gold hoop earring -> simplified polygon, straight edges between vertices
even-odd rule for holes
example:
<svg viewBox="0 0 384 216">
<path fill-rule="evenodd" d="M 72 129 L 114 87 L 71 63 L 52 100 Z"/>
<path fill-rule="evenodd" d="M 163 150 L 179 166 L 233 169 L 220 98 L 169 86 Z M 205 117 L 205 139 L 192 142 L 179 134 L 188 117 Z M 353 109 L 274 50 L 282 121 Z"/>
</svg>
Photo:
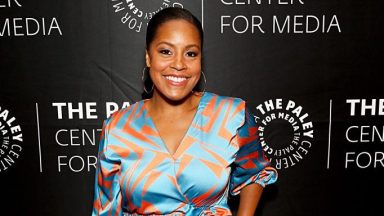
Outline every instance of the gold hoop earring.
<svg viewBox="0 0 384 216">
<path fill-rule="evenodd" d="M 145 71 L 149 69 L 148 68 L 146 65 L 143 69 L 142 74 L 142 79 L 143 89 L 145 93 L 149 94 L 153 91 L 154 87 L 154 84 L 152 84 L 152 87 L 150 91 L 147 90 L 145 84 Z"/>
<path fill-rule="evenodd" d="M 202 92 L 204 93 L 205 92 L 207 83 L 205 74 L 202 70 L 201 73 L 203 75 L 204 83 L 204 88 Z"/>
<path fill-rule="evenodd" d="M 199 95 L 201 92 L 203 95 L 206 89 L 206 85 L 207 83 L 205 74 L 202 70 L 201 72 L 204 82 L 204 89 L 201 91 L 199 91 Z M 197 91 L 192 90 L 192 93 L 195 93 Z M 200 83 L 200 80 L 199 81 Z"/>
</svg>

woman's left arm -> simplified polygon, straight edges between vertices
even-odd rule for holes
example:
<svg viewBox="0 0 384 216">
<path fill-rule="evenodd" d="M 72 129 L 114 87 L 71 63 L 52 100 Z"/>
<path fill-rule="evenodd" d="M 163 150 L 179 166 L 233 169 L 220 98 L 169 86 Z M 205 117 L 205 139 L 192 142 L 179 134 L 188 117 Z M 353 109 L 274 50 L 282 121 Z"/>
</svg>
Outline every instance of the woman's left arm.
<svg viewBox="0 0 384 216">
<path fill-rule="evenodd" d="M 233 141 L 239 146 L 231 175 L 230 193 L 234 196 L 235 195 L 240 194 L 240 203 L 237 216 L 253 216 L 255 212 L 261 196 L 264 187 L 275 182 L 277 178 L 277 171 L 272 167 L 270 162 L 264 153 L 257 131 L 259 130 L 252 113 L 247 109 L 245 109 L 244 124 L 239 128 Z"/>
<path fill-rule="evenodd" d="M 261 196 L 263 189 L 263 187 L 258 184 L 249 184 L 242 189 L 240 193 L 240 201 L 237 216 L 253 216 L 255 212 Z"/>
</svg>

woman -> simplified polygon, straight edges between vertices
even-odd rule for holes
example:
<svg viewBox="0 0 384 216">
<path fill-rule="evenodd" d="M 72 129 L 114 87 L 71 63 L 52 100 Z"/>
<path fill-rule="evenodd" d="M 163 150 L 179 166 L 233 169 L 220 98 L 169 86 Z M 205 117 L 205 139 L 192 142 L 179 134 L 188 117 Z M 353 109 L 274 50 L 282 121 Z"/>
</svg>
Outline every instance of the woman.
<svg viewBox="0 0 384 216">
<path fill-rule="evenodd" d="M 227 202 L 228 193 L 235 195 L 240 193 L 240 202 L 238 215 L 253 215 L 264 186 L 276 181 L 277 174 L 265 157 L 257 138 L 257 128 L 251 113 L 246 109 L 244 101 L 238 98 L 226 97 L 207 92 L 198 92 L 195 88 L 200 79 L 206 80 L 201 70 L 203 33 L 200 22 L 187 10 L 178 8 L 167 8 L 156 14 L 150 21 L 147 28 L 146 47 L 146 63 L 153 86 L 144 89 L 153 94 L 151 98 L 140 101 L 115 113 L 104 122 L 103 130 L 99 150 L 99 163 L 96 175 L 95 197 L 93 215 L 231 215 Z"/>
</svg>

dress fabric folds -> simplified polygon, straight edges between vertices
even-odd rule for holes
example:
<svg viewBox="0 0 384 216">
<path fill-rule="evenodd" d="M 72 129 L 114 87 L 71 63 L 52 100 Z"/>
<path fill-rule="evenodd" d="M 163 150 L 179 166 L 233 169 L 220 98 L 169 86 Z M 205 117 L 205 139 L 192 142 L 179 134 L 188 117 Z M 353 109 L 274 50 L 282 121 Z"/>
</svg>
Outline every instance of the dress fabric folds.
<svg viewBox="0 0 384 216">
<path fill-rule="evenodd" d="M 165 144 L 162 140 L 145 106 L 146 100 L 139 101 L 126 108 L 120 110 L 104 121 L 98 156 L 99 161 L 96 172 L 94 201 L 92 215 L 116 215 L 120 216 L 147 215 L 185 215 L 189 216 L 206 215 L 232 215 L 227 203 L 228 194 L 237 195 L 247 184 L 256 183 L 264 186 L 275 182 L 278 174 L 264 154 L 257 135 L 257 127 L 252 114 L 246 107 L 244 101 L 239 98 L 221 96 L 206 91 L 201 98 L 195 115 L 192 122 L 174 154 L 169 153 Z"/>
</svg>

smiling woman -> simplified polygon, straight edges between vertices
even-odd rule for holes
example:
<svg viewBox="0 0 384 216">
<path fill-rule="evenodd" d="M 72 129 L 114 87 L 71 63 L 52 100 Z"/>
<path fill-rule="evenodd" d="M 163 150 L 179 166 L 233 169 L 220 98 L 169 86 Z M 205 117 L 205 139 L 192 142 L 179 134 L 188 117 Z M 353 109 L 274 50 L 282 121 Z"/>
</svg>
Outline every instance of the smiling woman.
<svg viewBox="0 0 384 216">
<path fill-rule="evenodd" d="M 228 194 L 236 195 L 240 193 L 240 203 L 238 215 L 253 215 L 264 186 L 276 182 L 277 172 L 273 169 L 264 154 L 257 136 L 257 127 L 253 117 L 240 98 L 227 97 L 204 91 L 198 91 L 196 86 L 203 76 L 201 69 L 203 41 L 203 33 L 200 22 L 189 11 L 179 8 L 167 8 L 156 14 L 150 21 L 147 28 L 146 55 L 146 66 L 153 85 L 150 89 L 152 96 L 116 112 L 104 122 L 99 151 L 95 188 L 95 199 L 92 215 L 233 215 L 227 204 Z"/>
<path fill-rule="evenodd" d="M 162 24 L 160 32 L 158 29 L 156 36 L 147 48 L 146 55 L 146 63 L 150 70 L 150 76 L 155 87 L 154 98 L 159 93 L 174 101 L 178 101 L 190 94 L 200 78 L 201 66 L 201 40 L 198 31 L 192 24 L 187 21 L 181 20 L 171 20 L 163 24 Z"/>
</svg>

